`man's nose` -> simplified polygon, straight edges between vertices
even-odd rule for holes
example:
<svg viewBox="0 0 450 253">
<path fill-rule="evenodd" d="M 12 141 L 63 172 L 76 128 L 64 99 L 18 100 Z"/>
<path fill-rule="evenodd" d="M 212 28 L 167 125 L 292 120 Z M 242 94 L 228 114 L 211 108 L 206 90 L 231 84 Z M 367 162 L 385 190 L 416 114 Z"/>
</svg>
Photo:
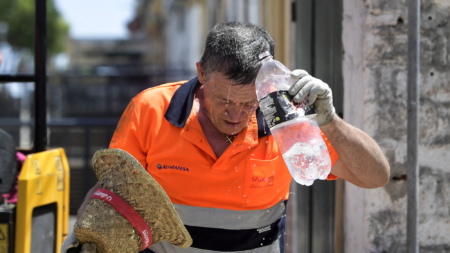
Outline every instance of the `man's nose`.
<svg viewBox="0 0 450 253">
<path fill-rule="evenodd" d="M 227 115 L 232 119 L 236 121 L 238 121 L 242 120 L 242 116 L 243 117 L 247 114 L 246 110 L 248 110 L 248 109 L 245 103 L 230 103 L 226 111 L 227 111 Z"/>
</svg>

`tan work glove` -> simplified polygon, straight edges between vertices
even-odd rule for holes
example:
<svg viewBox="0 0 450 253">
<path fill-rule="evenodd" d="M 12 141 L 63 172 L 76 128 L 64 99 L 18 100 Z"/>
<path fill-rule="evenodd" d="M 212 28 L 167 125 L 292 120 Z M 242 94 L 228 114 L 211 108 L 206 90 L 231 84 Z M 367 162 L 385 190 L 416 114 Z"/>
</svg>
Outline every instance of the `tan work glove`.
<svg viewBox="0 0 450 253">
<path fill-rule="evenodd" d="M 294 96 L 293 100 L 298 103 L 303 101 L 307 95 L 308 97 L 307 105 L 314 104 L 315 108 L 317 112 L 316 120 L 319 126 L 324 126 L 330 123 L 333 119 L 335 115 L 335 109 L 333 105 L 332 98 L 332 92 L 329 86 L 321 80 L 314 77 L 310 75 L 304 70 L 296 69 L 291 72 L 291 78 L 299 80 L 291 86 L 288 91 L 290 95 Z"/>
<path fill-rule="evenodd" d="M 81 245 L 81 249 L 79 249 L 79 243 L 80 243 L 78 239 L 73 231 L 71 231 L 66 238 L 61 247 L 61 253 L 96 253 L 96 245 L 93 243 L 85 243 Z"/>
</svg>

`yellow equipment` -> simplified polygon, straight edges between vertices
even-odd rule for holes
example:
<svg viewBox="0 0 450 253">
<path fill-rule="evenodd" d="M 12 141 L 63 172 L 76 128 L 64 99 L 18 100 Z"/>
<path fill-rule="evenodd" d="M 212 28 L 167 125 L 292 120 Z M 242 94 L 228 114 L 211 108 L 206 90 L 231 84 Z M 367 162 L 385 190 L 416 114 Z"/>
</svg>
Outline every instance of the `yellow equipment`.
<svg viewBox="0 0 450 253">
<path fill-rule="evenodd" d="M 28 155 L 22 168 L 19 176 L 18 199 L 16 214 L 15 241 L 15 253 L 44 252 L 58 252 L 64 239 L 68 232 L 69 202 L 69 167 L 65 153 L 62 148 L 59 148 Z"/>
</svg>

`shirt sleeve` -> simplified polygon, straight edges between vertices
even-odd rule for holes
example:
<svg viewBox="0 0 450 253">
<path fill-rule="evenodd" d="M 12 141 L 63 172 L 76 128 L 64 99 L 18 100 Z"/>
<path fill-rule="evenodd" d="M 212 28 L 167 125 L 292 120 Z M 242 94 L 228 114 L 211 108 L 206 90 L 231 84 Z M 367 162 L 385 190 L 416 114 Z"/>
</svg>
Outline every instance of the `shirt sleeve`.
<svg viewBox="0 0 450 253">
<path fill-rule="evenodd" d="M 143 149 L 142 143 L 139 141 L 143 139 L 139 135 L 139 114 L 136 110 L 135 102 L 132 100 L 127 107 L 122 115 L 120 120 L 117 126 L 109 146 L 109 148 L 120 149 L 126 151 L 139 161 L 145 170 L 147 166 L 146 159 L 146 154 Z"/>
<path fill-rule="evenodd" d="M 331 161 L 331 165 L 334 166 L 335 162 L 337 161 L 339 157 L 338 155 L 329 141 L 325 134 L 321 131 L 321 133 L 327 147 L 330 157 Z M 334 180 L 338 179 L 338 177 L 330 173 L 327 178 L 327 180 Z"/>
</svg>

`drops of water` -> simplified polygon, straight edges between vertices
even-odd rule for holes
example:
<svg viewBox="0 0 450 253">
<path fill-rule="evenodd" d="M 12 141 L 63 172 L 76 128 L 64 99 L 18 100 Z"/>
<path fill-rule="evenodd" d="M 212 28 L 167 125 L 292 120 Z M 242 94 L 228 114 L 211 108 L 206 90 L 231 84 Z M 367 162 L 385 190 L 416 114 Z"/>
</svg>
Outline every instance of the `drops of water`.
<svg viewBox="0 0 450 253">
<path fill-rule="evenodd" d="M 239 117 L 239 115 L 241 115 L 242 110 L 246 103 L 243 103 L 242 107 L 241 107 L 237 117 Z"/>
<path fill-rule="evenodd" d="M 261 243 L 261 246 L 263 246 L 263 243 Z"/>
<path fill-rule="evenodd" d="M 268 143 L 268 141 L 265 142 Z"/>
<path fill-rule="evenodd" d="M 239 218 L 240 219 L 241 219 L 240 215 Z"/>
<path fill-rule="evenodd" d="M 251 155 L 254 156 L 254 154 Z"/>
<path fill-rule="evenodd" d="M 256 166 L 256 164 L 253 165 Z"/>
<path fill-rule="evenodd" d="M 265 238 L 262 239 L 265 240 Z"/>
<path fill-rule="evenodd" d="M 227 100 L 227 105 L 225 106 L 228 106 L 228 102 L 230 94 L 232 83 L 233 82 L 231 79 L 228 93 Z"/>
<path fill-rule="evenodd" d="M 237 188 L 242 188 L 240 186 Z"/>
</svg>

